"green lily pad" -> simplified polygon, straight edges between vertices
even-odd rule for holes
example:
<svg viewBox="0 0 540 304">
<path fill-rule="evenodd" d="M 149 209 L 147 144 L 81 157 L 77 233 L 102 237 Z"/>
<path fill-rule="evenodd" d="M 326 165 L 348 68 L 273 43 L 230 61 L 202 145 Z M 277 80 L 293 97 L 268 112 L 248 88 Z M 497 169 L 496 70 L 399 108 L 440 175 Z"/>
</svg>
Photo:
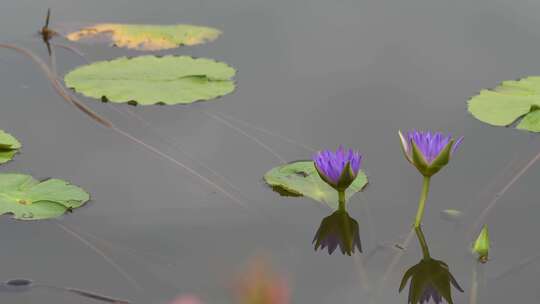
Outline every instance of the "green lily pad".
<svg viewBox="0 0 540 304">
<path fill-rule="evenodd" d="M 264 176 L 265 182 L 273 188 L 277 192 L 285 196 L 305 196 L 315 200 L 326 204 L 333 209 L 337 209 L 338 205 L 338 196 L 336 190 L 331 187 L 322 180 L 318 174 L 314 165 L 313 161 L 297 161 L 291 163 L 276 167 L 267 172 Z M 361 170 L 357 177 L 346 192 L 346 198 L 348 199 L 358 192 L 363 190 L 368 182 L 367 176 Z"/>
<path fill-rule="evenodd" d="M 477 95 L 471 98 L 468 103 L 468 110 L 474 117 L 486 123 L 496 126 L 508 126 L 518 122 L 515 128 L 535 132 L 540 132 L 540 76 L 533 76 L 519 80 L 502 82 L 499 86 L 494 89 L 488 90 L 483 90 Z"/>
<path fill-rule="evenodd" d="M 460 211 L 455 209 L 445 209 L 447 210 L 442 210 L 440 213 L 440 217 L 445 220 L 451 222 L 458 222 L 462 220 L 463 216 L 463 212 Z"/>
<path fill-rule="evenodd" d="M 187 56 L 169 56 L 159 57 L 148 55 L 130 58 L 123 57 L 108 61 L 97 62 L 76 68 L 65 76 L 65 82 L 67 86 L 86 96 L 118 103 L 128 103 L 145 105 L 158 104 L 186 104 L 202 100 L 209 100 L 232 92 L 236 86 L 232 79 L 236 72 L 233 68 L 224 63 L 204 58 L 194 58 Z"/>
<path fill-rule="evenodd" d="M 14 219 L 25 220 L 38 220 L 58 217 L 71 210 L 80 207 L 90 199 L 89 194 L 79 187 L 72 185 L 65 181 L 58 179 L 49 179 L 42 181 L 38 181 L 29 175 L 21 174 L 0 174 L 0 214 L 12 214 Z"/>
<path fill-rule="evenodd" d="M 21 147 L 21 143 L 14 137 L 8 133 L 7 133 L 0 129 L 0 164 L 5 163 L 11 160 Z"/>
<path fill-rule="evenodd" d="M 114 46 L 145 51 L 152 51 L 169 49 L 178 47 L 182 45 L 192 45 L 201 44 L 205 42 L 214 40 L 222 33 L 214 28 L 199 26 L 182 24 L 172 25 L 146 25 L 128 24 L 102 23 L 87 26 L 66 34 L 65 36 L 69 41 L 100 42 L 105 41 Z"/>
</svg>

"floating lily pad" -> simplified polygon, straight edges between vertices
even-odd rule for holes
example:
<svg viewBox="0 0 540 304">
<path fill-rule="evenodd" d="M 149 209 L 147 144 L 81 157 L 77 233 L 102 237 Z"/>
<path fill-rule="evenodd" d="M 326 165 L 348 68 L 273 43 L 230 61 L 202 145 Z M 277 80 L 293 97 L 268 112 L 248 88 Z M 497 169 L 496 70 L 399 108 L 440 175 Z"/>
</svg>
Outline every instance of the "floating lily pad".
<svg viewBox="0 0 540 304">
<path fill-rule="evenodd" d="M 440 217 L 445 220 L 451 222 L 456 222 L 456 223 L 461 221 L 463 217 L 463 212 L 460 211 L 455 209 L 445 209 L 447 210 L 442 210 L 440 213 Z"/>
<path fill-rule="evenodd" d="M 11 160 L 21 147 L 21 145 L 19 141 L 14 137 L 8 133 L 7 133 L 2 130 L 0 130 L 0 164 L 5 163 Z"/>
<path fill-rule="evenodd" d="M 214 28 L 183 24 L 171 25 L 146 25 L 126 24 L 102 23 L 84 27 L 76 31 L 66 34 L 65 37 L 71 41 L 94 42 L 106 42 L 113 46 L 139 50 L 150 51 L 162 50 L 174 48 L 184 45 L 195 45 L 214 40 L 222 33 Z"/>
<path fill-rule="evenodd" d="M 533 76 L 519 80 L 502 82 L 499 86 L 494 89 L 488 90 L 483 90 L 477 95 L 471 98 L 468 103 L 468 110 L 474 117 L 486 123 L 496 126 L 508 126 L 517 123 L 516 128 L 533 132 L 540 132 L 540 76 Z"/>
<path fill-rule="evenodd" d="M 118 103 L 136 103 L 144 105 L 159 104 L 186 104 L 201 100 L 209 100 L 232 92 L 235 87 L 234 80 L 235 70 L 227 64 L 204 58 L 194 58 L 187 56 L 172 56 L 158 57 L 149 55 L 131 58 L 123 57 L 108 61 L 103 61 L 79 67 L 65 75 L 65 84 L 86 96 Z"/>
<path fill-rule="evenodd" d="M 326 204 L 335 210 L 338 205 L 338 196 L 336 190 L 325 183 L 318 174 L 312 161 L 297 161 L 277 167 L 272 169 L 264 175 L 264 179 L 274 190 L 282 195 L 289 196 L 305 196 Z M 360 170 L 356 179 L 346 191 L 346 198 L 348 199 L 356 193 L 362 190 L 368 184 L 367 176 Z"/>
<path fill-rule="evenodd" d="M 42 181 L 38 181 L 29 175 L 19 174 L 0 174 L 0 214 L 12 214 L 14 219 L 27 220 L 38 220 L 58 217 L 68 211 L 80 207 L 90 199 L 89 194 L 79 187 L 72 185 L 65 181 L 58 179 L 49 179 Z"/>
</svg>

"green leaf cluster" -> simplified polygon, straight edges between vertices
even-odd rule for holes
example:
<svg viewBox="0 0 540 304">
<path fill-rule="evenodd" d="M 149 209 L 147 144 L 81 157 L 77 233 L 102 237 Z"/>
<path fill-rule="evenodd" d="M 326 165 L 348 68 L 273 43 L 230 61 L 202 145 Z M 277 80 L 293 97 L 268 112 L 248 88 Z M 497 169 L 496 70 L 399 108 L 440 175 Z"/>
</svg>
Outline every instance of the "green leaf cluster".
<svg viewBox="0 0 540 304">
<path fill-rule="evenodd" d="M 52 218 L 60 216 L 67 212 L 80 207 L 90 199 L 89 194 L 79 187 L 72 185 L 65 181 L 58 179 L 50 179 L 39 181 L 29 175 L 14 173 L 0 173 L 0 214 L 12 214 L 13 218 L 21 220 L 36 220 Z M 13 136 L 1 130 L 0 131 L 0 163 L 4 163 L 12 159 L 14 154 L 21 148 L 20 142 Z"/>
<path fill-rule="evenodd" d="M 532 76 L 519 80 L 505 81 L 495 88 L 483 90 L 477 95 L 471 98 L 468 103 L 468 110 L 473 116 L 483 122 L 496 126 L 509 126 L 515 124 L 517 129 L 540 133 L 540 76 Z"/>
<path fill-rule="evenodd" d="M 19 149 L 21 148 L 21 144 L 15 137 L 8 133 L 0 129 L 0 164 L 5 163 L 13 159 L 14 155 L 18 153 Z"/>
</svg>

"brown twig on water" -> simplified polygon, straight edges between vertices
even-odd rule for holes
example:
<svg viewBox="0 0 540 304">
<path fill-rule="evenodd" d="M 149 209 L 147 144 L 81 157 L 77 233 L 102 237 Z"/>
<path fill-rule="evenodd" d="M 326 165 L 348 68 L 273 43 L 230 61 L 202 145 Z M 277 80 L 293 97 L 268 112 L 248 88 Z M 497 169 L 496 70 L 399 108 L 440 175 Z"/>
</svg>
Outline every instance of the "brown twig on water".
<svg viewBox="0 0 540 304">
<path fill-rule="evenodd" d="M 11 44 L 0 43 L 0 48 L 4 48 L 14 50 L 28 57 L 38 65 L 46 75 L 55 90 L 64 100 L 73 105 L 101 125 L 114 131 L 132 141 L 142 146 L 148 150 L 172 162 L 187 171 L 224 195 L 242 207 L 247 207 L 247 204 L 223 188 L 197 172 L 193 169 L 151 145 L 148 144 L 136 138 L 130 134 L 114 125 L 113 123 L 99 115 L 67 92 L 59 81 L 57 77 L 40 58 L 27 49 Z"/>
</svg>

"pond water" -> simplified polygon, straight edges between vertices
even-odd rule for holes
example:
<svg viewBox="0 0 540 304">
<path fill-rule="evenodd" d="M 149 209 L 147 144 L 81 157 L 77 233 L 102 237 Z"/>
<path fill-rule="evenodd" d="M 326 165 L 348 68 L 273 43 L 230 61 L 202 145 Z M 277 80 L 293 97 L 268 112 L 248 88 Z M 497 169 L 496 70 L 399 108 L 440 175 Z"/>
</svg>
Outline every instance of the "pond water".
<svg viewBox="0 0 540 304">
<path fill-rule="evenodd" d="M 213 43 L 167 51 L 159 54 L 184 54 L 224 61 L 238 69 L 236 91 L 218 100 L 185 106 L 146 106 L 111 105 L 80 97 L 86 104 L 134 136 L 166 152 L 231 191 L 245 206 L 229 199 L 183 169 L 98 124 L 61 99 L 35 64 L 13 51 L 0 50 L 1 128 L 17 136 L 23 144 L 22 153 L 0 170 L 4 172 L 24 172 L 39 178 L 58 177 L 80 185 L 92 194 L 92 202 L 57 221 L 19 222 L 4 216 L 0 222 L 1 281 L 24 277 L 43 284 L 78 288 L 138 303 L 165 303 L 180 293 L 197 293 L 208 303 L 230 303 L 231 280 L 253 256 L 264 255 L 289 279 L 293 303 L 407 303 L 407 292 L 397 293 L 401 275 L 422 256 L 415 239 L 380 286 L 381 279 L 410 229 L 423 179 L 401 155 L 397 129 L 437 129 L 466 137 L 453 162 L 433 179 L 423 227 L 432 255 L 447 262 L 466 293 L 454 292 L 455 303 L 467 303 L 475 261 L 468 251 L 473 235 L 470 227 L 499 190 L 540 150 L 538 137 L 509 128 L 493 128 L 474 119 L 466 110 L 466 100 L 483 88 L 494 87 L 499 81 L 540 74 L 540 3 L 526 0 L 505 1 L 291 0 L 128 0 L 107 1 L 101 0 L 6 0 L 0 6 L 0 40 L 21 45 L 46 58 L 46 48 L 34 34 L 42 25 L 46 8 L 53 9 L 52 25 L 84 22 L 187 23 L 217 27 L 225 33 Z M 332 211 L 310 199 L 280 197 L 262 182 L 263 173 L 285 161 L 311 158 L 312 149 L 334 148 L 340 144 L 358 148 L 366 158 L 363 167 L 371 180 L 368 188 L 351 199 L 348 213 L 359 221 L 364 254 L 352 257 L 313 250 L 312 239 L 323 217 Z M 540 178 L 538 165 L 532 167 L 501 197 L 487 218 L 493 243 L 489 262 L 483 268 L 484 284 L 480 289 L 480 303 L 536 302 L 540 295 L 536 280 L 540 265 L 536 260 L 540 247 L 534 240 L 540 226 L 537 182 Z M 98 303 L 94 300 L 44 287 L 18 292 L 0 292 L 0 303 Z M 91 61 L 141 53 L 97 45 L 77 45 Z M 57 48 L 58 73 L 62 75 L 85 61 L 72 53 Z M 449 223 L 438 216 L 443 209 L 457 209 L 466 212 L 461 223 Z M 299 145 L 264 132 L 258 127 L 295 140 Z M 212 175 L 205 165 L 226 178 L 226 182 Z M 279 158 L 261 147 L 260 142 L 273 149 Z M 104 259 L 91 246 L 108 256 Z M 72 232 L 84 237 L 82 242 Z"/>
</svg>

